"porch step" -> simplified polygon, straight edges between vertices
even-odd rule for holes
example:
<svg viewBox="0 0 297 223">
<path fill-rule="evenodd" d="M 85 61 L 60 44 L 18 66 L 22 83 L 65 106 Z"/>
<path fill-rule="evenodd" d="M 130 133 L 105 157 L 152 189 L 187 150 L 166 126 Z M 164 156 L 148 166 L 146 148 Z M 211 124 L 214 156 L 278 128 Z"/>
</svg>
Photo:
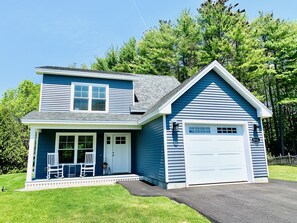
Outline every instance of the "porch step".
<svg viewBox="0 0 297 223">
<path fill-rule="evenodd" d="M 112 185 L 118 182 L 123 181 L 137 181 L 142 180 L 143 177 L 135 174 L 128 174 L 124 175 L 118 175 L 98 176 L 92 177 L 72 178 L 54 179 L 46 180 L 48 179 L 38 180 L 34 180 L 29 182 L 25 182 L 25 188 L 21 190 L 23 191 L 27 191 L 42 190 L 46 189 L 67 188 L 74 187 L 87 186 L 108 185 Z"/>
</svg>

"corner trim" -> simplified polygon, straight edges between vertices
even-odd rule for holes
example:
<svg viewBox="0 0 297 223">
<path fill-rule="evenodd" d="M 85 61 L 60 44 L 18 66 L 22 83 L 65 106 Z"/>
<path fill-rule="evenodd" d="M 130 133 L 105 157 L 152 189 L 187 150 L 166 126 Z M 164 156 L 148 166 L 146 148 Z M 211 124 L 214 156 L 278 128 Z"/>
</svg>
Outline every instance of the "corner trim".
<svg viewBox="0 0 297 223">
<path fill-rule="evenodd" d="M 167 187 L 168 190 L 175 189 L 185 188 L 186 187 L 186 183 L 169 183 L 168 182 Z"/>
<path fill-rule="evenodd" d="M 166 120 L 166 115 L 163 115 L 163 131 L 164 147 L 164 154 L 165 170 L 165 182 L 168 183 L 168 154 L 167 137 Z"/>
<path fill-rule="evenodd" d="M 255 178 L 254 183 L 269 183 L 269 181 L 268 177 L 263 177 L 259 178 Z"/>
<path fill-rule="evenodd" d="M 41 107 L 42 101 L 42 95 L 43 89 L 42 91 L 43 87 L 43 80 L 40 85 L 40 90 L 39 103 L 39 112 L 41 111 L 42 105 Z M 42 76 L 43 78 L 43 75 Z"/>
<path fill-rule="evenodd" d="M 265 157 L 266 167 L 267 173 L 267 177 L 269 177 L 268 161 L 267 156 L 267 150 L 265 141 L 264 130 L 263 122 L 262 118 L 260 118 L 261 130 L 263 141 L 264 151 Z"/>
</svg>

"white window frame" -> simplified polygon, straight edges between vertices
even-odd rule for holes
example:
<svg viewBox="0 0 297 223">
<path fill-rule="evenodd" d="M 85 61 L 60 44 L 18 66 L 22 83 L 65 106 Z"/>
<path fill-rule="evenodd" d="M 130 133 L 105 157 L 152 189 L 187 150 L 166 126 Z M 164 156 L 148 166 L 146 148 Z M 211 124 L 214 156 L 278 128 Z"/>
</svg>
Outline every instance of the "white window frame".
<svg viewBox="0 0 297 223">
<path fill-rule="evenodd" d="M 74 148 L 74 163 L 62 163 L 67 165 L 70 164 L 79 164 L 81 163 L 77 163 L 78 145 L 78 137 L 81 136 L 93 136 L 93 150 L 95 158 L 96 156 L 96 133 L 92 133 L 80 132 L 81 133 L 73 132 L 57 132 L 56 134 L 55 149 L 55 153 L 58 154 L 59 150 L 59 137 L 62 136 L 73 136 L 75 137 Z"/>
<path fill-rule="evenodd" d="M 72 82 L 71 85 L 71 96 L 70 111 L 73 112 L 81 112 L 100 113 L 108 113 L 109 111 L 109 85 L 105 84 L 100 84 L 86 83 L 76 82 Z M 74 103 L 75 85 L 86 86 L 88 86 L 88 110 L 74 110 Z M 93 111 L 92 108 L 92 91 L 93 87 L 104 87 L 106 91 L 105 106 L 105 111 Z"/>
</svg>

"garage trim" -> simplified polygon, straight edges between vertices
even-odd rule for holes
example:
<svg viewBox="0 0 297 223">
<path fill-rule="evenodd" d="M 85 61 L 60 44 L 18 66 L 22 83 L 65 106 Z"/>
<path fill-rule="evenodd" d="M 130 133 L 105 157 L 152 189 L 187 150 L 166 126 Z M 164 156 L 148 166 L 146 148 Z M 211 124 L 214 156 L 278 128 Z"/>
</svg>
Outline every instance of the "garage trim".
<svg viewBox="0 0 297 223">
<path fill-rule="evenodd" d="M 255 182 L 254 177 L 253 167 L 252 160 L 251 148 L 250 144 L 249 135 L 248 122 L 246 121 L 236 121 L 216 120 L 192 120 L 189 119 L 185 120 L 180 120 L 182 121 L 183 131 L 184 151 L 185 167 L 186 183 L 186 187 L 189 187 L 188 179 L 189 179 L 187 168 L 187 150 L 186 129 L 186 125 L 189 124 L 200 124 L 221 125 L 239 125 L 243 126 L 244 148 L 245 153 L 246 161 L 247 174 L 248 182 L 253 183 Z"/>
</svg>

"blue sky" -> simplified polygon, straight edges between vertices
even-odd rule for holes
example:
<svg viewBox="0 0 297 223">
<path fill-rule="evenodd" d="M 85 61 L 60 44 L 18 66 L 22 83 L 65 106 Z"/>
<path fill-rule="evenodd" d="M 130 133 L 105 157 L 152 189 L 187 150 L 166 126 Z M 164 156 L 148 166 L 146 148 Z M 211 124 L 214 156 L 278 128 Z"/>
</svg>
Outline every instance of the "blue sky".
<svg viewBox="0 0 297 223">
<path fill-rule="evenodd" d="M 119 46 L 133 36 L 139 39 L 147 28 L 157 25 L 159 20 L 175 20 L 183 9 L 190 9 L 193 14 L 203 1 L 199 0 L 124 0 L 110 0 L 106 1 L 90 0 L 86 1 L 70 0 L 60 0 L 42 1 L 32 0 L 22 1 L 11 0 L 1 2 L 0 13 L 0 28 L 1 32 L 0 39 L 0 97 L 8 88 L 16 88 L 23 80 L 28 79 L 40 84 L 41 78 L 34 71 L 34 67 L 47 65 L 68 66 L 74 63 L 90 65 L 96 55 L 103 56 L 111 45 Z M 296 21 L 296 15 L 297 1 L 289 0 L 274 0 L 270 1 L 266 0 L 231 0 L 230 3 L 239 3 L 239 8 L 245 9 L 250 20 L 256 17 L 259 11 L 273 12 L 276 17 Z"/>
</svg>

